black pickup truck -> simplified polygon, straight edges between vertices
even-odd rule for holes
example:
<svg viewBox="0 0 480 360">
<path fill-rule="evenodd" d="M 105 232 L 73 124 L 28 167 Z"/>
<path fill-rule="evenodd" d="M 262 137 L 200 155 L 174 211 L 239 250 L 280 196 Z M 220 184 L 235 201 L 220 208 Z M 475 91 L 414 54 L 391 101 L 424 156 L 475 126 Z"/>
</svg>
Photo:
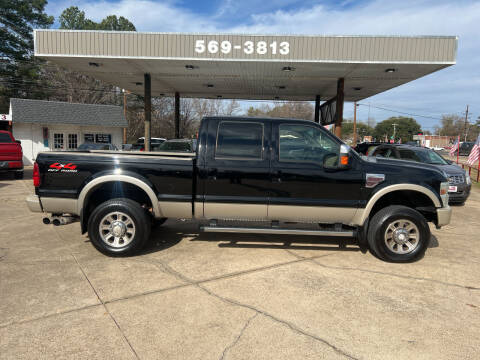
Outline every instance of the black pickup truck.
<svg viewBox="0 0 480 360">
<path fill-rule="evenodd" d="M 129 152 L 90 151 L 86 152 L 45 152 L 38 155 L 34 168 L 35 194 L 26 199 L 31 211 L 47 213 L 43 223 L 62 224 L 80 220 L 82 233 L 88 232 L 92 244 L 100 251 L 109 255 L 130 254 L 140 249 L 148 240 L 152 224 L 161 223 L 167 218 L 203 220 L 202 231 L 311 235 L 354 239 L 363 250 L 369 249 L 380 259 L 395 262 L 415 261 L 424 254 L 430 239 L 429 221 L 440 227 L 449 223 L 451 212 L 448 202 L 448 182 L 444 173 L 431 166 L 398 160 L 386 160 L 362 157 L 321 126 L 309 121 L 281 119 L 230 117 L 210 117 L 202 119 L 196 153 Z"/>
</svg>

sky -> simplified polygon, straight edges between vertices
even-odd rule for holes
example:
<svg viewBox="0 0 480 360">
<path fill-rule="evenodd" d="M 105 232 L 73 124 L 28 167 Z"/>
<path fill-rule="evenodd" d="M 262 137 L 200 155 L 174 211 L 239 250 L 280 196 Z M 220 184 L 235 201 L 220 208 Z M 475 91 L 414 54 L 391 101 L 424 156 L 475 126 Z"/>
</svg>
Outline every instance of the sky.
<svg viewBox="0 0 480 360">
<path fill-rule="evenodd" d="M 369 115 L 378 122 L 392 116 L 399 116 L 401 112 L 418 115 L 414 117 L 426 131 L 437 125 L 442 114 L 455 114 L 464 117 L 466 105 L 469 105 L 469 122 L 475 122 L 480 115 L 480 1 L 454 0 L 403 0 L 399 1 L 385 0 L 328 0 L 322 1 L 300 0 L 192 0 L 50 0 L 45 11 L 57 18 L 66 7 L 76 6 L 85 11 L 87 17 L 96 22 L 111 14 L 128 18 L 139 31 L 178 32 L 208 32 L 264 34 L 374 35 L 446 35 L 459 37 L 457 64 L 386 92 L 363 100 L 358 108 L 357 119 L 365 122 Z M 353 118 L 353 104 L 345 103 L 344 118 Z M 398 111 L 384 111 L 377 107 Z M 58 27 L 57 21 L 53 27 Z"/>
</svg>

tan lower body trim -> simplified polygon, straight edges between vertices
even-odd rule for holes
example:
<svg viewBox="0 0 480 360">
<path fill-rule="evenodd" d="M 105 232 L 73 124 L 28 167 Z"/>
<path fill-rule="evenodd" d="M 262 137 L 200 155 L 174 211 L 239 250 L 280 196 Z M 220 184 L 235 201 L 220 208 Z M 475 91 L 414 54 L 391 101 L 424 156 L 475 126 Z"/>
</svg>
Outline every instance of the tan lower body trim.
<svg viewBox="0 0 480 360">
<path fill-rule="evenodd" d="M 204 217 L 208 219 L 227 219 L 250 220 L 268 220 L 267 213 L 267 205 L 259 204 L 247 204 L 225 203 L 208 203 L 208 202 L 204 204 Z"/>
<path fill-rule="evenodd" d="M 53 213 L 67 213 L 75 215 L 79 215 L 77 209 L 78 200 L 76 199 L 61 198 L 49 197 L 42 197 L 41 200 L 44 212 Z"/>
<path fill-rule="evenodd" d="M 166 201 L 162 201 L 157 204 L 159 204 L 160 212 L 160 216 L 155 216 L 160 217 L 172 218 L 183 219 L 188 219 L 192 218 L 192 206 L 191 202 L 182 202 Z"/>
<path fill-rule="evenodd" d="M 337 223 L 350 224 L 357 210 L 356 208 L 332 207 L 304 206 L 288 205 L 270 205 L 268 208 L 268 217 L 270 220 L 289 221 L 324 223 Z"/>
</svg>

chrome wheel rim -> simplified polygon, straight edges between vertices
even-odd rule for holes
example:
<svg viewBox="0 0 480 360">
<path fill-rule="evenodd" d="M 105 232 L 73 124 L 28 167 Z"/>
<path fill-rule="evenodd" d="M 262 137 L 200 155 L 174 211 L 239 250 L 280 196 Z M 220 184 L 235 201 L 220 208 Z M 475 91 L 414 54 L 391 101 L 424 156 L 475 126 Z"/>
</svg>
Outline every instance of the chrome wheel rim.
<svg viewBox="0 0 480 360">
<path fill-rule="evenodd" d="M 135 233 L 135 225 L 130 216 L 122 212 L 113 212 L 108 214 L 100 221 L 99 228 L 99 232 L 102 240 L 109 246 L 116 248 L 120 248 L 126 246 L 134 239 Z"/>
<path fill-rule="evenodd" d="M 418 228 L 414 223 L 409 220 L 404 219 L 400 219 L 392 222 L 387 226 L 384 237 L 385 243 L 388 249 L 394 253 L 399 254 L 407 254 L 412 252 L 419 246 L 420 236 Z"/>
</svg>

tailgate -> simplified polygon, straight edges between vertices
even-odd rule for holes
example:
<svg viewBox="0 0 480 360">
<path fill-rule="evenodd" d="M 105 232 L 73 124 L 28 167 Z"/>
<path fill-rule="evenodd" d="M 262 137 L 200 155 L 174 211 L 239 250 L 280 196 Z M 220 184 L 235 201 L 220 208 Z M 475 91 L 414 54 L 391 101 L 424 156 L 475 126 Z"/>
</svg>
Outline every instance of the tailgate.
<svg viewBox="0 0 480 360">
<path fill-rule="evenodd" d="M 17 161 L 22 159 L 22 153 L 20 145 L 17 143 L 0 143 L 0 161 L 2 161 L 17 160 Z"/>
</svg>

